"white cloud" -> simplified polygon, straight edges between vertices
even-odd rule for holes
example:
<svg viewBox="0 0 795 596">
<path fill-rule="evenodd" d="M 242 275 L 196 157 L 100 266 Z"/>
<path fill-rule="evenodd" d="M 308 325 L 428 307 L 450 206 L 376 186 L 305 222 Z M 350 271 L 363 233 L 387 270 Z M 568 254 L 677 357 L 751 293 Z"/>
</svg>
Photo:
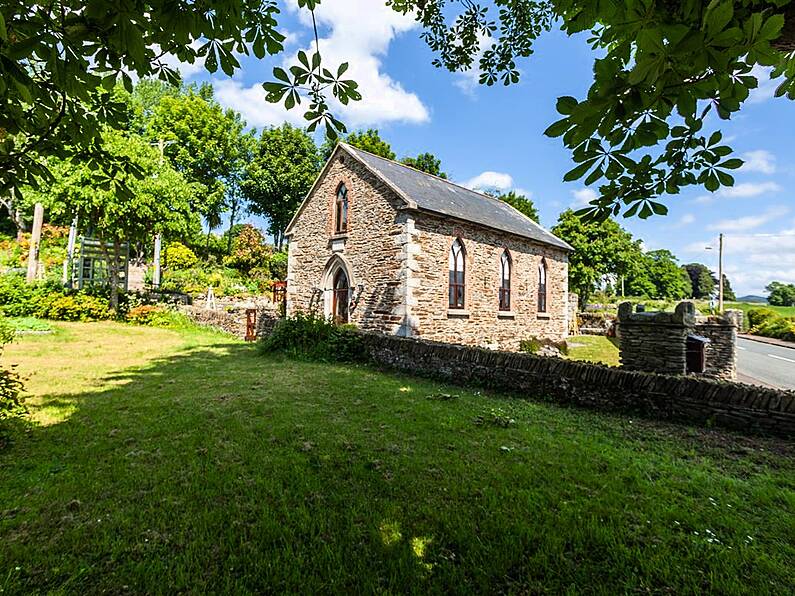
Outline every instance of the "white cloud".
<svg viewBox="0 0 795 596">
<path fill-rule="evenodd" d="M 720 220 L 707 226 L 708 230 L 720 231 L 725 233 L 732 232 L 741 232 L 755 229 L 788 213 L 789 209 L 783 206 L 769 208 L 765 213 L 747 216 L 731 219 Z"/>
<path fill-rule="evenodd" d="M 678 220 L 678 225 L 683 226 L 690 225 L 696 221 L 696 216 L 690 213 L 686 213 Z"/>
<path fill-rule="evenodd" d="M 262 127 L 288 122 L 300 126 L 304 126 L 308 123 L 302 118 L 303 112 L 300 106 L 288 111 L 280 104 L 268 103 L 265 98 L 265 92 L 259 83 L 248 87 L 236 80 L 230 79 L 213 79 L 214 97 L 224 106 L 238 111 L 249 126 Z"/>
<path fill-rule="evenodd" d="M 502 192 L 510 190 L 513 186 L 513 179 L 510 174 L 492 171 L 485 171 L 480 174 L 468 180 L 461 183 L 461 185 L 474 190 L 482 190 L 495 189 Z"/>
<path fill-rule="evenodd" d="M 731 233 L 724 236 L 724 267 L 733 287 L 738 295 L 749 294 L 766 295 L 764 287 L 773 280 L 790 281 L 795 280 L 795 226 L 772 233 L 751 234 Z M 717 269 L 717 250 L 705 251 L 706 246 L 718 247 L 714 238 L 691 243 L 685 247 L 685 252 L 692 253 L 695 258 L 703 262 L 713 269 Z"/>
<path fill-rule="evenodd" d="M 775 192 L 782 190 L 780 185 L 771 181 L 765 181 L 767 182 L 755 183 L 750 182 L 737 184 L 731 187 L 724 187 L 717 192 L 721 196 L 729 198 L 746 198 L 753 197 L 768 193 Z"/>
<path fill-rule="evenodd" d="M 752 69 L 749 74 L 756 77 L 758 81 L 758 87 L 750 92 L 749 97 L 747 101 L 752 104 L 765 102 L 773 98 L 774 94 L 779 82 L 770 79 L 770 73 L 772 69 L 758 65 L 755 65 Z"/>
<path fill-rule="evenodd" d="M 484 52 L 493 42 L 492 38 L 479 32 L 478 37 L 478 51 L 473 58 L 473 64 L 470 69 L 456 73 L 456 78 L 453 84 L 465 94 L 474 98 L 475 91 L 480 85 L 479 80 L 482 72 L 479 66 L 480 60 Z"/>
<path fill-rule="evenodd" d="M 193 76 L 202 72 L 205 70 L 204 62 L 204 58 L 196 58 L 193 63 L 182 62 L 173 54 L 167 53 L 159 58 L 159 62 L 168 67 L 178 70 L 183 80 L 187 80 Z M 195 40 L 189 45 L 195 50 L 203 45 L 202 40 Z M 152 47 L 156 54 L 160 54 L 161 48 L 155 43 Z"/>
<path fill-rule="evenodd" d="M 745 163 L 741 169 L 744 171 L 755 172 L 760 172 L 766 174 L 771 174 L 775 172 L 776 168 L 775 162 L 776 158 L 771 152 L 764 150 L 756 150 L 742 154 L 741 156 Z"/>
<path fill-rule="evenodd" d="M 325 65 L 334 71 L 340 63 L 347 62 L 350 66 L 345 76 L 357 81 L 363 100 L 343 106 L 335 101 L 331 102 L 333 111 L 341 115 L 346 124 L 355 127 L 381 124 L 391 122 L 425 123 L 430 120 L 429 111 L 417 95 L 404 89 L 401 83 L 393 79 L 382 70 L 382 59 L 386 54 L 390 44 L 395 37 L 418 26 L 412 15 L 402 15 L 381 2 L 369 0 L 346 0 L 342 2 L 325 2 L 320 4 L 315 12 L 319 27 L 329 29 L 328 35 L 319 39 L 320 51 Z M 298 9 L 295 0 L 291 0 L 289 7 L 294 12 L 298 11 L 299 18 L 304 25 L 312 25 L 308 11 Z"/>
<path fill-rule="evenodd" d="M 590 202 L 598 198 L 598 194 L 593 189 L 589 188 L 584 188 L 572 191 L 575 200 L 572 206 L 575 207 L 583 207 L 587 206 Z"/>
</svg>

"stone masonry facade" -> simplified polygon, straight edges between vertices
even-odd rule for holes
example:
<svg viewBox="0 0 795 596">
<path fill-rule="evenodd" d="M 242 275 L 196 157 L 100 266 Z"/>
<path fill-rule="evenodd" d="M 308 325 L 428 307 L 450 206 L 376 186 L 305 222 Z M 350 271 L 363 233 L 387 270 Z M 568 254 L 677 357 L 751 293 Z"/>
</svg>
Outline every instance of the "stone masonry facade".
<svg viewBox="0 0 795 596">
<path fill-rule="evenodd" d="M 684 374 L 688 372 L 687 357 L 687 340 L 690 335 L 709 340 L 705 348 L 704 371 L 697 374 L 720 379 L 731 380 L 736 378 L 736 334 L 742 324 L 741 311 L 728 311 L 722 316 L 698 316 L 693 302 L 680 302 L 674 312 L 632 312 L 632 304 L 626 301 L 618 307 L 618 331 L 620 358 L 623 367 L 627 369 L 672 374 Z"/>
<path fill-rule="evenodd" d="M 416 336 L 430 340 L 516 351 L 522 339 L 533 337 L 560 339 L 568 334 L 567 254 L 563 250 L 468 223 L 461 223 L 430 214 L 420 213 L 415 221 L 417 242 L 414 299 L 413 313 L 417 322 Z M 448 254 L 451 245 L 458 237 L 465 248 L 466 272 L 465 307 L 462 312 L 448 309 Z M 511 257 L 511 310 L 499 311 L 500 259 L 506 249 Z M 539 264 L 545 260 L 547 275 L 547 307 L 545 313 L 538 313 Z"/>
<path fill-rule="evenodd" d="M 394 334 L 403 322 L 405 276 L 403 272 L 404 256 L 401 244 L 405 239 L 405 215 L 399 211 L 402 203 L 381 180 L 347 154 L 335 158 L 314 188 L 309 199 L 303 206 L 289 243 L 287 289 L 287 313 L 312 312 L 323 315 L 328 314 L 324 306 L 330 286 L 327 279 L 328 267 L 338 261 L 344 264 L 353 291 L 350 321 L 362 329 Z M 349 204 L 347 233 L 335 236 L 333 228 L 334 201 L 340 182 L 347 187 Z"/>
<path fill-rule="evenodd" d="M 536 336 L 559 340 L 568 334 L 567 252 L 563 249 L 483 226 L 407 207 L 395 189 L 344 151 L 336 150 L 289 229 L 289 250 L 287 288 L 287 313 L 308 312 L 329 316 L 330 268 L 343 265 L 350 279 L 351 295 L 350 321 L 365 331 L 507 350 L 517 350 L 522 339 Z M 448 309 L 448 253 L 457 237 L 464 245 L 466 261 L 465 308 L 458 312 Z M 499 311 L 500 257 L 506 248 L 512 260 L 511 311 Z M 348 190 L 349 209 L 347 234 L 335 236 L 333 232 L 334 201 L 341 181 Z M 547 274 L 547 313 L 537 313 L 539 264 L 544 258 Z"/>
</svg>

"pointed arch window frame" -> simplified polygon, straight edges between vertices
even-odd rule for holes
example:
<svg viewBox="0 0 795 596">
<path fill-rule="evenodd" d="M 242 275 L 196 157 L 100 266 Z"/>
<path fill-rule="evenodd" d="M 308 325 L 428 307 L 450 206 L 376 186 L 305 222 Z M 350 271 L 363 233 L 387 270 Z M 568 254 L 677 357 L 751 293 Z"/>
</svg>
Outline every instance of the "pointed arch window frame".
<svg viewBox="0 0 795 596">
<path fill-rule="evenodd" d="M 538 273 L 539 277 L 538 282 L 537 309 L 537 313 L 547 313 L 547 287 L 548 269 L 546 260 L 543 256 L 538 267 Z"/>
<path fill-rule="evenodd" d="M 511 312 L 511 285 L 513 269 L 513 264 L 511 255 L 508 249 L 504 249 L 500 256 L 500 282 L 498 294 L 499 300 L 499 311 L 504 312 Z"/>
<path fill-rule="evenodd" d="M 464 310 L 466 306 L 466 248 L 461 238 L 456 238 L 451 244 L 448 253 L 448 308 L 452 310 Z"/>
<path fill-rule="evenodd" d="M 343 180 L 337 186 L 334 204 L 334 235 L 346 234 L 349 228 L 348 224 L 349 208 L 348 188 Z"/>
</svg>

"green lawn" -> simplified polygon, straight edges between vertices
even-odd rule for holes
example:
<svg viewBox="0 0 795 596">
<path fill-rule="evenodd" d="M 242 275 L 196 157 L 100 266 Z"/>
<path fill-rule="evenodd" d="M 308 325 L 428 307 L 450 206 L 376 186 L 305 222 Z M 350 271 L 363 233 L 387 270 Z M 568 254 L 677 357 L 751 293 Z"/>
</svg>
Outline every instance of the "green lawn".
<svg viewBox="0 0 795 596">
<path fill-rule="evenodd" d="M 606 364 L 612 366 L 619 366 L 619 352 L 616 340 L 612 340 L 606 336 L 588 335 L 579 335 L 577 336 L 571 336 L 568 341 L 569 348 L 568 353 L 568 357 L 572 359 Z"/>
<path fill-rule="evenodd" d="M 177 332 L 98 323 L 58 325 L 54 335 L 25 336 L 4 355 L 28 375 L 37 427 L 0 453 L 0 589 L 4 594 L 277 593 L 439 593 L 460 592 L 565 593 L 788 593 L 795 584 L 795 449 L 792 444 L 600 414 L 458 388 L 360 367 L 297 362 L 258 356 L 253 347 L 208 332 Z"/>
</svg>

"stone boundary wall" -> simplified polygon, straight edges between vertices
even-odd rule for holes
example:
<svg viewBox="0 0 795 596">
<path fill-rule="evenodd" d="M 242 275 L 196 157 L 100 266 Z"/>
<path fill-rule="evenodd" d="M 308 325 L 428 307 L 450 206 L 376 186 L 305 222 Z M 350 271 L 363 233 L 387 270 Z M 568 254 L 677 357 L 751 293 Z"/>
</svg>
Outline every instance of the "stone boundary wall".
<svg viewBox="0 0 795 596">
<path fill-rule="evenodd" d="M 197 323 L 213 327 L 245 340 L 247 324 L 246 307 L 234 307 L 220 308 L 216 310 L 209 310 L 202 306 L 181 306 L 180 311 Z M 269 335 L 280 317 L 272 307 L 257 306 L 257 338 Z"/>
<path fill-rule="evenodd" d="M 778 435 L 789 438 L 795 437 L 795 393 L 699 377 L 632 371 L 587 363 L 521 353 L 501 352 L 478 348 L 368 333 L 361 333 L 367 352 L 374 362 L 392 369 L 466 385 L 475 385 L 504 390 L 534 398 L 547 398 L 560 403 L 611 411 L 634 413 L 661 420 L 672 420 L 711 424 L 743 431 Z"/>
</svg>

